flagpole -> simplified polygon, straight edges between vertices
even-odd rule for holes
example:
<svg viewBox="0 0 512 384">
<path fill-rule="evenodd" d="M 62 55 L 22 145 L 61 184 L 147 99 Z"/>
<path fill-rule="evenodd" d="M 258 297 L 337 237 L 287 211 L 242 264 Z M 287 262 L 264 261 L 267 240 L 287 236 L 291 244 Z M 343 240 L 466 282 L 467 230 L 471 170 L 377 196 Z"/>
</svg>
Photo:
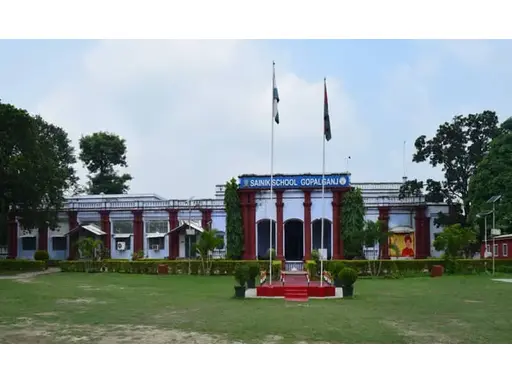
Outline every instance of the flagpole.
<svg viewBox="0 0 512 384">
<path fill-rule="evenodd" d="M 326 79 L 324 76 L 324 128 L 322 134 L 322 189 L 321 198 L 322 210 L 321 233 L 321 247 L 320 268 L 321 278 L 320 286 L 323 286 L 323 267 L 324 247 L 325 213 L 325 158 L 326 138 L 325 126 L 326 90 Z"/>
<path fill-rule="evenodd" d="M 275 76 L 275 63 L 273 60 L 272 94 L 272 111 L 271 134 L 271 138 L 270 161 L 270 212 L 273 212 L 273 168 L 274 146 L 274 122 L 275 118 L 274 103 Z M 270 214 L 269 228 L 269 244 L 270 242 L 269 251 L 269 266 L 270 284 L 272 287 L 272 265 L 273 257 L 272 253 L 273 247 L 272 249 L 273 230 L 272 232 L 274 222 L 272 214 Z"/>
<path fill-rule="evenodd" d="M 322 137 L 323 146 L 322 163 L 322 192 L 321 196 L 322 210 L 321 233 L 321 249 L 320 266 L 321 280 L 320 285 L 323 286 L 323 266 L 324 244 L 324 233 L 325 211 L 325 167 L 325 135 L 323 132 Z"/>
</svg>

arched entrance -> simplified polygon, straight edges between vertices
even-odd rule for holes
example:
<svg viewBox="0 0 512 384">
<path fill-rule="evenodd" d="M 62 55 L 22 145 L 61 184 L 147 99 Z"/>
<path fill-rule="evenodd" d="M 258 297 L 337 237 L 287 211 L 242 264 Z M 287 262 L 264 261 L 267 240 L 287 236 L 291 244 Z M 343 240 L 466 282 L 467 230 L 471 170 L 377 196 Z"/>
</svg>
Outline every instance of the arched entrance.
<svg viewBox="0 0 512 384">
<path fill-rule="evenodd" d="M 269 248 L 273 248 L 276 249 L 276 223 L 274 220 L 266 219 L 261 219 L 257 224 L 257 257 L 260 258 L 266 255 Z M 272 221 L 272 243 L 270 240 L 270 227 Z"/>
<path fill-rule="evenodd" d="M 317 219 L 312 222 L 312 243 L 313 249 L 321 249 L 321 233 L 322 219 Z M 331 259 L 331 248 L 332 224 L 329 219 L 324 219 L 324 246 L 327 250 L 327 255 L 328 259 Z"/>
<path fill-rule="evenodd" d="M 304 240 L 303 221 L 299 219 L 288 219 L 284 224 L 284 255 L 286 260 L 290 261 L 294 261 L 303 260 L 304 252 Z"/>
</svg>

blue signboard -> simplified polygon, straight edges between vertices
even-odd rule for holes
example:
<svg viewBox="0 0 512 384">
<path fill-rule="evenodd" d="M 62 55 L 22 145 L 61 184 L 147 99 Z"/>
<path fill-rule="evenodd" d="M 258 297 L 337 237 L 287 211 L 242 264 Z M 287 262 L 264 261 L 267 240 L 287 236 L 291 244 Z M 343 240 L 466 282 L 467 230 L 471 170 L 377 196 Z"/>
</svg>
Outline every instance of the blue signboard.
<svg viewBox="0 0 512 384">
<path fill-rule="evenodd" d="M 284 176 L 274 176 L 272 182 L 273 188 L 280 189 L 291 189 L 310 188 L 321 189 L 322 185 L 322 175 L 288 175 Z M 245 176 L 239 178 L 239 187 L 245 189 L 270 189 L 270 176 Z M 346 174 L 329 174 L 324 176 L 324 184 L 326 188 L 341 187 L 350 187 L 350 177 Z"/>
</svg>

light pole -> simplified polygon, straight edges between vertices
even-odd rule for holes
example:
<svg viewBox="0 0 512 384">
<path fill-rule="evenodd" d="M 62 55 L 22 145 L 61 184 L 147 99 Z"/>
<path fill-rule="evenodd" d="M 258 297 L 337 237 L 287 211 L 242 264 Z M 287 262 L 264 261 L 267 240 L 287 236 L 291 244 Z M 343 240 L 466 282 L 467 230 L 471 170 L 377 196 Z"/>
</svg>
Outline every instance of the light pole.
<svg viewBox="0 0 512 384">
<path fill-rule="evenodd" d="M 493 225 L 491 231 L 491 235 L 493 239 L 492 252 L 492 273 L 494 276 L 495 270 L 495 237 L 498 233 L 498 232 L 495 226 L 495 205 L 497 201 L 501 199 L 501 195 L 495 195 L 490 198 L 487 202 L 488 203 L 492 203 L 493 208 L 492 209 L 493 221 Z"/>
<path fill-rule="evenodd" d="M 484 245 L 485 243 L 484 259 L 487 255 L 487 216 L 493 212 L 491 211 L 485 211 L 487 212 L 482 212 L 478 214 L 477 215 L 478 218 L 484 218 Z"/>
<path fill-rule="evenodd" d="M 195 232 L 191 227 L 191 203 L 194 196 L 193 196 L 188 199 L 189 214 L 188 227 L 187 231 L 186 229 L 186 234 L 188 238 L 188 254 L 189 262 L 190 264 L 191 254 L 191 237 Z"/>
</svg>

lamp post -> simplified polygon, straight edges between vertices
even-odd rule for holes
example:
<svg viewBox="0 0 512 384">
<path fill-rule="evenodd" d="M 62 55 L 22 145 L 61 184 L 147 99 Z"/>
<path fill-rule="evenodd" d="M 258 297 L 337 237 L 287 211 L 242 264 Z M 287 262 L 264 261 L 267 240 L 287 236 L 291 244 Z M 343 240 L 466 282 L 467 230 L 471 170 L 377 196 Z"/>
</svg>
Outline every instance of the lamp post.
<svg viewBox="0 0 512 384">
<path fill-rule="evenodd" d="M 189 214 L 188 227 L 186 231 L 186 234 L 188 238 L 188 255 L 189 261 L 190 263 L 191 255 L 191 236 L 195 233 L 191 227 L 191 207 L 192 199 L 195 197 L 193 196 L 188 199 L 188 204 L 189 210 L 188 208 Z"/>
<path fill-rule="evenodd" d="M 495 270 L 495 236 L 500 232 L 496 229 L 495 222 L 495 205 L 497 201 L 501 199 L 501 195 L 495 195 L 490 198 L 487 202 L 488 203 L 492 203 L 492 207 L 493 223 L 491 231 L 492 241 L 493 239 L 492 252 L 492 273 L 494 276 Z"/>
<path fill-rule="evenodd" d="M 482 212 L 478 214 L 477 215 L 478 218 L 484 218 L 484 245 L 485 243 L 484 259 L 487 255 L 487 216 L 493 212 L 491 211 L 485 211 L 487 212 Z"/>
</svg>

